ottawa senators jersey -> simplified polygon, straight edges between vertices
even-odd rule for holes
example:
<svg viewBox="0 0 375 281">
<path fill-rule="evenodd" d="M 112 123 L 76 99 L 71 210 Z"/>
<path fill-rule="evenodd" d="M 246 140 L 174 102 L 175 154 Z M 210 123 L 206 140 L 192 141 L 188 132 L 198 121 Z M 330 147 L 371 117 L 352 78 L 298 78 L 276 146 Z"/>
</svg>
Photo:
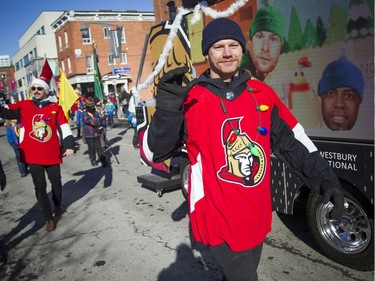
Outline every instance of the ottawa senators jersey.
<svg viewBox="0 0 375 281">
<path fill-rule="evenodd" d="M 26 100 L 13 104 L 9 104 L 8 106 L 10 110 L 20 110 L 20 146 L 19 144 L 21 162 L 43 165 L 52 165 L 62 163 L 62 154 L 61 150 L 60 139 L 63 139 L 67 136 L 72 135 L 71 130 L 61 106 L 52 102 L 44 106 L 39 107 L 31 100 Z"/>
<path fill-rule="evenodd" d="M 189 197 L 190 217 L 194 239 L 213 246 L 225 241 L 234 252 L 252 248 L 260 244 L 271 229 L 272 207 L 270 188 L 270 134 L 264 132 L 270 132 L 274 118 L 282 119 L 290 131 L 297 125 L 297 121 L 277 96 L 272 89 L 257 80 L 253 79 L 247 82 L 248 86 L 238 97 L 232 100 L 221 98 L 218 93 L 213 93 L 203 86 L 195 86 L 188 94 L 184 103 L 184 112 L 188 135 L 186 146 L 191 166 Z M 261 105 L 267 110 L 259 111 Z"/>
</svg>

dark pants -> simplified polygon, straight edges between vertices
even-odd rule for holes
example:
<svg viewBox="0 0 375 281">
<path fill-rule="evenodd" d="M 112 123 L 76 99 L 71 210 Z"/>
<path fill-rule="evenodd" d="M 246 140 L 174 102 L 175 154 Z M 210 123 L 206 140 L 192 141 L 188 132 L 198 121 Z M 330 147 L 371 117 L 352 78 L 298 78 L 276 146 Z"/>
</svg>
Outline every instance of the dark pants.
<svg viewBox="0 0 375 281">
<path fill-rule="evenodd" d="M 114 116 L 112 115 L 107 115 L 108 124 L 112 129 L 114 126 Z"/>
<path fill-rule="evenodd" d="M 52 199 L 55 206 L 60 206 L 62 198 L 62 187 L 60 166 L 59 164 L 55 165 L 45 166 L 33 164 L 30 164 L 30 170 L 33 181 L 35 187 L 36 197 L 39 204 L 46 220 L 52 219 L 52 214 L 51 207 L 47 192 L 47 184 L 46 180 L 45 173 L 46 172 L 52 187 Z"/>
<path fill-rule="evenodd" d="M 96 154 L 101 162 L 103 158 L 105 158 L 103 154 L 104 152 L 103 148 L 101 144 L 101 140 L 100 137 L 95 137 L 97 138 L 86 138 L 86 142 L 88 146 L 88 152 L 90 160 L 91 162 L 96 161 Z"/>
<path fill-rule="evenodd" d="M 23 174 L 27 174 L 27 165 L 26 163 L 20 162 L 20 156 L 19 147 L 17 145 L 13 144 L 12 147 L 15 153 L 18 167 L 19 171 L 21 175 Z"/>
<path fill-rule="evenodd" d="M 81 136 L 81 126 L 77 125 L 77 138 L 80 138 Z"/>
<path fill-rule="evenodd" d="M 134 133 L 132 143 L 134 148 L 139 148 L 139 135 L 137 129 L 137 127 L 134 128 Z"/>
<path fill-rule="evenodd" d="M 262 250 L 263 243 L 262 243 L 254 248 L 249 250 L 238 252 L 231 251 L 226 242 L 210 248 L 212 252 L 217 261 L 221 266 L 224 272 L 225 277 L 227 281 L 258 281 L 257 268 L 259 264 Z"/>
</svg>

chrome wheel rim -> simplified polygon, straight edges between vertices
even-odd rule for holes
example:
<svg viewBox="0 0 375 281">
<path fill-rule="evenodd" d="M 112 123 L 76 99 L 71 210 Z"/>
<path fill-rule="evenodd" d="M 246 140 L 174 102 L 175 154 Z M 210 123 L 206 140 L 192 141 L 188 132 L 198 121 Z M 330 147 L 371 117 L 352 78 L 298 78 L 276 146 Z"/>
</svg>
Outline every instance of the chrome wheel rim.
<svg viewBox="0 0 375 281">
<path fill-rule="evenodd" d="M 372 236 L 371 223 L 365 211 L 355 202 L 347 198 L 346 199 L 346 204 L 344 214 L 340 219 L 333 219 L 328 216 L 334 205 L 330 202 L 324 205 L 321 205 L 316 214 L 318 228 L 322 236 L 332 247 L 341 252 L 347 254 L 356 254 L 362 252 L 369 246 Z"/>
</svg>

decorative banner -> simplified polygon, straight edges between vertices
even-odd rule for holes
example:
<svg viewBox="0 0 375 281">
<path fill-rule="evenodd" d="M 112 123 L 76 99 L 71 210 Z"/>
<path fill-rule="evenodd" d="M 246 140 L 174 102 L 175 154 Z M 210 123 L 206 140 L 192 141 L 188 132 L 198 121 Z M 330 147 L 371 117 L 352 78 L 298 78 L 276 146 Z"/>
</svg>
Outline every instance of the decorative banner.
<svg viewBox="0 0 375 281">
<path fill-rule="evenodd" d="M 109 30 L 109 35 L 111 43 L 112 54 L 114 58 L 120 58 L 121 56 L 121 43 L 122 27 L 119 27 L 115 30 Z"/>
<path fill-rule="evenodd" d="M 96 46 L 97 45 L 93 44 L 93 54 L 94 72 L 94 82 L 95 96 L 103 100 L 105 99 L 103 91 L 104 91 L 104 89 L 100 72 L 99 70 L 97 58 L 98 58 Z"/>
<path fill-rule="evenodd" d="M 64 73 L 60 68 L 60 86 L 59 105 L 62 107 L 66 117 L 68 121 L 69 119 L 69 111 L 75 102 L 79 97 L 68 80 L 64 74 Z"/>
</svg>

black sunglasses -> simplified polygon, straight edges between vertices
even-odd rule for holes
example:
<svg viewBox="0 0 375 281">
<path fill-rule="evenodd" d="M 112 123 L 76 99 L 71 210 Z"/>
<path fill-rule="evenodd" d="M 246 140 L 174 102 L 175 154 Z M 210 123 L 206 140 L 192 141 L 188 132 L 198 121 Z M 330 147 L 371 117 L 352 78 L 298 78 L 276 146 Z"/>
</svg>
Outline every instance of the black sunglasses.
<svg viewBox="0 0 375 281">
<path fill-rule="evenodd" d="M 44 90 L 44 88 L 42 87 L 36 87 L 32 86 L 31 89 L 33 91 L 37 90 L 40 91 Z"/>
</svg>

